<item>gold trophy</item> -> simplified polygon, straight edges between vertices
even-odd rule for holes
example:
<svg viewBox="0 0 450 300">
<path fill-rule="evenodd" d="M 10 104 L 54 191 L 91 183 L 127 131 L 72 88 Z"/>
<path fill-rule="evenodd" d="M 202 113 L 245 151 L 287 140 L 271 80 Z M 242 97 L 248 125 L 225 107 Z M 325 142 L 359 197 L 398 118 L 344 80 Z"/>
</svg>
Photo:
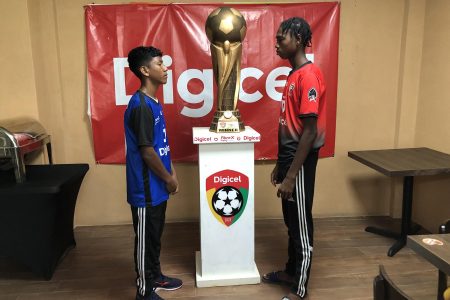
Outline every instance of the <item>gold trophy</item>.
<svg viewBox="0 0 450 300">
<path fill-rule="evenodd" d="M 210 47 L 213 66 L 213 71 L 216 83 L 218 87 L 217 96 L 217 107 L 210 127 L 210 131 L 215 132 L 239 132 L 245 130 L 237 105 L 239 95 L 242 46 L 242 42 L 246 34 L 246 21 L 240 12 L 232 8 L 226 7 L 221 7 L 214 10 L 208 17 L 205 25 L 206 35 L 211 43 Z"/>
</svg>

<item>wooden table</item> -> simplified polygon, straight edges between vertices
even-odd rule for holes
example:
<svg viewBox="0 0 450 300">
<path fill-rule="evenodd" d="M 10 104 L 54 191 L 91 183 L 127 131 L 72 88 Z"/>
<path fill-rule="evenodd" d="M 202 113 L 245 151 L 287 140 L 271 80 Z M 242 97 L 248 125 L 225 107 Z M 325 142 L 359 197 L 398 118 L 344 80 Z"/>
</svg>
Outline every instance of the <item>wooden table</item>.
<svg viewBox="0 0 450 300">
<path fill-rule="evenodd" d="M 439 174 L 450 173 L 450 155 L 427 148 L 408 148 L 404 149 L 369 150 L 365 151 L 349 151 L 348 156 L 378 171 L 387 176 L 392 177 L 399 176 L 404 177 L 401 228 L 400 234 L 387 230 L 374 227 L 367 227 L 366 231 L 398 239 L 388 251 L 388 256 L 394 256 L 406 243 L 407 235 L 415 232 L 411 228 L 412 200 L 413 198 L 413 182 L 414 176 L 436 175 Z"/>
<path fill-rule="evenodd" d="M 446 276 L 450 276 L 450 234 L 436 234 L 432 235 L 424 235 L 408 236 L 407 243 L 408 247 L 409 247 L 427 260 L 439 269 L 439 273 L 438 292 L 437 299 L 442 300 L 444 291 L 447 287 L 447 280 Z M 429 243 L 430 239 L 439 241 L 440 243 Z"/>
</svg>

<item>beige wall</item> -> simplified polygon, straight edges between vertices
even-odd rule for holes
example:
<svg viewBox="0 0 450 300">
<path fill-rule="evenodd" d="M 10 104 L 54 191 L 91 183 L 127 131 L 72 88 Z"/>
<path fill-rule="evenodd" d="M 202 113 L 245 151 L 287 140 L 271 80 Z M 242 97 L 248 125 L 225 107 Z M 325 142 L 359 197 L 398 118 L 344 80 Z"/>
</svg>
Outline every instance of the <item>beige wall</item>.
<svg viewBox="0 0 450 300">
<path fill-rule="evenodd" d="M 71 146 L 65 138 L 64 131 L 67 126 L 66 112 L 67 108 L 62 93 L 62 85 L 59 44 L 59 39 L 57 35 L 57 25 L 53 1 L 28 1 L 31 38 L 31 43 L 33 52 L 34 70 L 36 81 L 37 109 L 38 108 L 40 122 L 49 130 L 52 138 L 53 155 L 56 162 L 61 163 L 66 162 L 65 148 Z"/>
<path fill-rule="evenodd" d="M 450 22 L 450 2 L 445 0 L 435 0 L 427 2 L 425 19 L 422 66 L 416 130 L 415 135 L 415 145 L 420 146 L 426 146 L 443 152 L 450 153 L 450 56 Z M 450 217 L 450 176 L 435 176 L 431 177 L 417 178 L 415 185 L 414 211 L 414 219 L 431 231 L 436 232 L 439 224 Z"/>
<path fill-rule="evenodd" d="M 5 0 L 0 0 L 0 64 L 1 68 L 0 75 L 0 119 L 11 118 L 19 116 L 27 116 L 37 118 L 38 114 L 36 100 L 36 95 L 34 71 L 30 38 L 30 31 L 27 4 L 26 0 L 9 1 Z"/>
<path fill-rule="evenodd" d="M 421 114 L 416 112 L 418 106 L 419 80 L 421 73 L 423 26 L 425 15 L 425 0 L 378 0 L 342 0 L 341 5 L 336 152 L 335 157 L 319 160 L 314 211 L 315 216 L 395 215 L 398 210 L 398 184 L 347 157 L 348 150 L 378 149 L 413 145 L 415 138 L 420 139 L 419 132 L 415 133 L 416 115 L 421 121 Z M 48 128 L 53 137 L 56 163 L 88 162 L 91 166 L 81 189 L 76 210 L 76 225 L 111 224 L 130 222 L 130 213 L 125 201 L 125 166 L 96 165 L 94 160 L 91 131 L 87 114 L 86 59 L 83 5 L 90 3 L 82 0 L 30 0 L 15 2 L 21 9 L 13 11 L 11 18 L 24 23 L 23 38 L 28 43 L 25 54 L 19 53 L 16 49 L 4 52 L 13 55 L 16 60 L 24 56 L 35 66 L 29 78 L 32 88 L 34 109 L 42 123 Z M 198 169 L 195 164 L 176 164 L 182 191 L 170 201 L 167 220 L 198 219 Z M 280 205 L 268 180 L 273 164 L 268 162 L 258 162 L 255 169 L 256 195 L 256 218 L 277 218 L 281 216 Z M 11 112 L 18 112 L 23 106 L 1 100 L 2 105 L 1 118 L 4 104 Z M 5 83 L 1 80 L 0 88 L 20 82 Z M 107 3 L 119 3 L 123 1 L 107 1 Z"/>
<path fill-rule="evenodd" d="M 394 148 L 403 148 L 414 147 L 416 121 L 419 93 L 423 38 L 424 34 L 424 23 L 426 4 L 426 0 L 414 0 L 412 1 L 405 1 L 400 53 L 400 66 L 398 84 L 399 84 L 396 97 L 396 118 L 394 126 Z M 395 217 L 401 217 L 402 206 L 403 178 L 392 178 L 391 185 L 390 214 Z"/>
</svg>

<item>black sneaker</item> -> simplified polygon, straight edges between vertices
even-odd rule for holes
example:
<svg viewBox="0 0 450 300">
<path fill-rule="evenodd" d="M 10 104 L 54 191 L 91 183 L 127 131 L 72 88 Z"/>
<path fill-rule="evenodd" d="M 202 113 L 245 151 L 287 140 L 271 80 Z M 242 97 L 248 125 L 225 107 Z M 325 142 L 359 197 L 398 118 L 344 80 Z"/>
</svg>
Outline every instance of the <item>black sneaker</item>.
<svg viewBox="0 0 450 300">
<path fill-rule="evenodd" d="M 162 290 L 166 290 L 171 291 L 176 290 L 182 287 L 183 284 L 181 280 L 176 278 L 172 278 L 161 274 L 160 278 L 159 278 L 154 281 L 154 285 L 155 291 Z"/>
<path fill-rule="evenodd" d="M 154 289 L 149 296 L 144 296 L 140 295 L 137 291 L 135 300 L 165 300 L 159 296 L 155 291 Z"/>
</svg>

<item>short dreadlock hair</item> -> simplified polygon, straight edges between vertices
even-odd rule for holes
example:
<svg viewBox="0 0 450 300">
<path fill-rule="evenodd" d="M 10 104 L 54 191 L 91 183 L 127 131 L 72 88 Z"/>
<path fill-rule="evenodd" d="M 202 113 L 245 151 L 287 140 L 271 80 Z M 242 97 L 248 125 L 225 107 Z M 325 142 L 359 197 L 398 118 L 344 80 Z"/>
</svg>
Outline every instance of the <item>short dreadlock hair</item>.
<svg viewBox="0 0 450 300">
<path fill-rule="evenodd" d="M 310 27 L 310 25 L 302 18 L 296 17 L 292 17 L 282 22 L 280 26 L 282 30 L 283 35 L 289 32 L 292 38 L 293 37 L 298 38 L 298 36 L 300 36 L 303 48 L 310 47 L 311 47 L 311 43 L 312 33 Z"/>
<path fill-rule="evenodd" d="M 139 69 L 140 67 L 145 65 L 155 57 L 162 56 L 163 54 L 161 50 L 151 46 L 150 47 L 140 46 L 131 50 L 128 54 L 128 61 L 130 70 L 139 78 L 141 79 L 142 75 Z"/>
</svg>

